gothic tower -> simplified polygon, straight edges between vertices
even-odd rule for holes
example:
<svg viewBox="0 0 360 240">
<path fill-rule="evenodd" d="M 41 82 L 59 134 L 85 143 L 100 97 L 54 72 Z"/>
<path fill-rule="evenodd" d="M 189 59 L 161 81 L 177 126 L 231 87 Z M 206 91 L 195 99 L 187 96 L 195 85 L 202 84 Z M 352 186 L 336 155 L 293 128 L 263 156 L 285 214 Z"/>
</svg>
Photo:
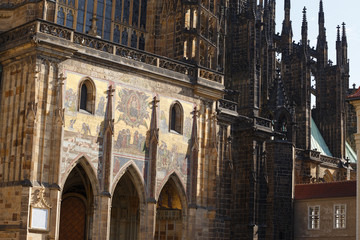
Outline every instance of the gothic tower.
<svg viewBox="0 0 360 240">
<path fill-rule="evenodd" d="M 342 30 L 342 37 L 340 37 L 340 28 L 338 25 L 336 47 L 336 65 L 333 65 L 333 61 L 328 60 L 328 50 L 326 38 L 325 20 L 322 1 L 320 1 L 319 22 L 319 30 L 318 41 L 316 51 L 317 61 L 315 74 L 316 84 L 316 107 L 313 111 L 314 119 L 319 127 L 321 132 L 333 155 L 339 158 L 345 158 L 346 124 L 346 110 L 347 106 L 345 102 L 349 86 L 349 63 L 347 57 L 347 41 L 345 23 L 343 23 Z"/>
</svg>

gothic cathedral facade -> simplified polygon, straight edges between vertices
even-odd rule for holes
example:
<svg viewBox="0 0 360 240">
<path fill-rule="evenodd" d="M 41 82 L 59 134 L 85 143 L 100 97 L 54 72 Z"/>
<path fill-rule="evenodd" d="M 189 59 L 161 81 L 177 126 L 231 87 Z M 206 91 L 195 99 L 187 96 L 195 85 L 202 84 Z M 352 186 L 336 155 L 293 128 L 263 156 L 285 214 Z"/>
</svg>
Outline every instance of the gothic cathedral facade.
<svg viewBox="0 0 360 240">
<path fill-rule="evenodd" d="M 324 5 L 320 0 L 317 48 L 309 46 L 306 11 L 304 7 L 300 43 L 294 42 L 290 17 L 290 0 L 284 0 L 285 15 L 281 35 L 275 32 L 275 0 L 6 0 L 0 4 L 0 239 L 18 240 L 43 239 L 69 240 L 216 239 L 293 239 L 293 196 L 295 184 L 353 179 L 355 173 L 349 155 L 354 114 L 345 99 L 349 91 L 349 66 L 345 23 L 338 31 L 336 42 L 336 65 L 329 60 L 325 24 Z M 311 107 L 311 95 L 316 96 L 316 107 Z"/>
</svg>

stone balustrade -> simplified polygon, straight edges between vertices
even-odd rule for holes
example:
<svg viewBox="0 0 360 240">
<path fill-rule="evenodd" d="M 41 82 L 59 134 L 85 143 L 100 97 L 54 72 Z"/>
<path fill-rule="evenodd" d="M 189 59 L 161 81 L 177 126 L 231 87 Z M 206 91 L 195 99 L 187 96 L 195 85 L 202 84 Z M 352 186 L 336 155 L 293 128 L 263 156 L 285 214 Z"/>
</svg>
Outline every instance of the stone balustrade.
<svg viewBox="0 0 360 240">
<path fill-rule="evenodd" d="M 183 74 L 188 75 L 196 79 L 200 78 L 219 84 L 224 84 L 224 76 L 222 73 L 201 67 L 175 60 L 153 54 L 104 40 L 99 38 L 76 32 L 72 29 L 42 20 L 37 20 L 23 25 L 16 28 L 0 34 L 0 46 L 4 46 L 4 45 L 20 39 L 36 40 L 36 36 L 38 33 L 53 36 L 70 42 L 74 44 L 79 45 L 122 57 L 154 66 Z"/>
</svg>

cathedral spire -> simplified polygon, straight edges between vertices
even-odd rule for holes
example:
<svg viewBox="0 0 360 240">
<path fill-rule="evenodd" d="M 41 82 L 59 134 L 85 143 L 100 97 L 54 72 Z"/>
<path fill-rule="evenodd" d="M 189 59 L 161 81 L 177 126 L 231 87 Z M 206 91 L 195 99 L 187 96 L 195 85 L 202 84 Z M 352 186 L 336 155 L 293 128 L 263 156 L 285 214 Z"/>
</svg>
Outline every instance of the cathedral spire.
<svg viewBox="0 0 360 240">
<path fill-rule="evenodd" d="M 341 28 L 338 24 L 337 29 L 337 34 L 336 49 L 337 65 L 341 65 L 342 63 L 342 45 L 340 35 L 340 30 Z"/>
<path fill-rule="evenodd" d="M 302 45 L 305 46 L 307 45 L 308 33 L 308 25 L 307 21 L 306 10 L 307 10 L 305 6 L 303 10 L 303 14 L 302 31 Z"/>
<path fill-rule="evenodd" d="M 291 53 L 292 49 L 292 39 L 293 35 L 292 30 L 292 26 L 290 18 L 290 12 L 291 8 L 290 4 L 290 0 L 285 0 L 284 5 L 285 17 L 283 22 L 282 33 L 282 39 L 284 52 L 287 56 L 288 55 Z"/>
<path fill-rule="evenodd" d="M 285 22 L 290 23 L 290 13 L 291 7 L 290 0 L 285 0 L 284 6 L 285 14 Z"/>
<path fill-rule="evenodd" d="M 342 58 L 343 64 L 346 64 L 348 61 L 348 57 L 347 50 L 348 46 L 347 44 L 346 29 L 346 25 L 343 21 L 342 27 L 343 25 L 342 38 Z"/>
<path fill-rule="evenodd" d="M 323 66 L 324 66 L 327 64 L 328 58 L 328 47 L 326 37 L 325 20 L 324 13 L 323 2 L 324 1 L 320 0 L 319 19 L 318 18 L 319 29 L 319 33 L 317 41 L 318 62 L 318 63 Z"/>
<path fill-rule="evenodd" d="M 342 31 L 343 29 L 342 34 L 342 40 L 343 44 L 346 43 L 347 44 L 346 28 L 346 25 L 344 21 L 342 24 L 343 27 Z"/>
<path fill-rule="evenodd" d="M 319 17 L 318 21 L 319 25 L 319 35 L 325 36 L 325 19 L 323 5 L 323 1 L 321 0 L 320 1 Z"/>
</svg>

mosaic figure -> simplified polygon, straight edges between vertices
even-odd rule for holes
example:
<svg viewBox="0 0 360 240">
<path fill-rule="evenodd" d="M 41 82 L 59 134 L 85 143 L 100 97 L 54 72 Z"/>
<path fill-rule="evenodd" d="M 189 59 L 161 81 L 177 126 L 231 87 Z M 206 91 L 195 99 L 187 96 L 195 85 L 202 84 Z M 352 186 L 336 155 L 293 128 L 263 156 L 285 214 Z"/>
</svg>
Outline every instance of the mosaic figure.
<svg viewBox="0 0 360 240">
<path fill-rule="evenodd" d="M 150 118 L 148 107 L 148 97 L 145 93 L 141 92 L 133 91 L 135 90 L 122 89 L 122 91 L 118 92 L 120 99 L 116 108 L 121 114 L 120 115 L 117 121 L 123 120 L 126 124 L 132 127 L 132 128 L 142 126 L 148 127 L 146 120 Z"/>
</svg>

